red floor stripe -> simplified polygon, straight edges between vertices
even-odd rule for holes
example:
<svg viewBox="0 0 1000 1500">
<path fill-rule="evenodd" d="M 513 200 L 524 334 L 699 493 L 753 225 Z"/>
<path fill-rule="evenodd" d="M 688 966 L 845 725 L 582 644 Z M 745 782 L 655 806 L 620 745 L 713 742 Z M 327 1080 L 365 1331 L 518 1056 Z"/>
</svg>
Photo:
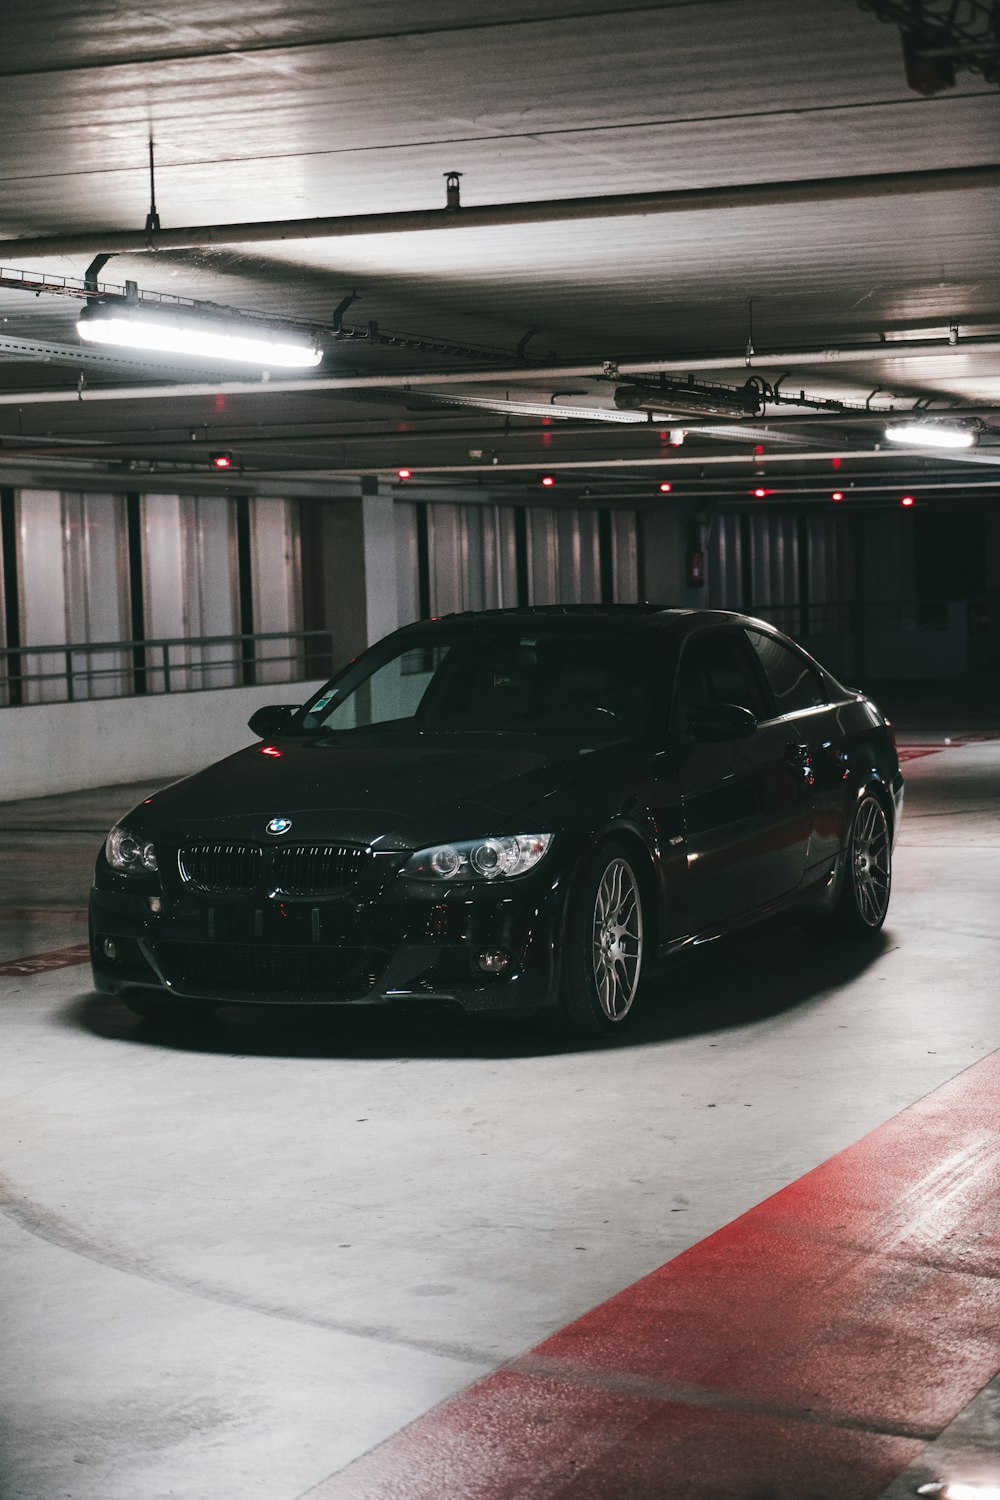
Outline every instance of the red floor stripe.
<svg viewBox="0 0 1000 1500">
<path fill-rule="evenodd" d="M 1000 1368 L 1000 1133 L 1000 1053 L 994 1053 L 835 1157 L 536 1347 L 531 1354 L 468 1388 L 310 1492 L 310 1500 L 721 1500 L 873 1500 Z"/>
<path fill-rule="evenodd" d="M 90 958 L 89 944 L 83 944 L 12 960 L 0 962 L 0 977 L 28 976 L 40 973 L 44 973 L 88 962 Z"/>
<path fill-rule="evenodd" d="M 0 923 L 37 924 L 41 923 L 56 924 L 72 924 L 86 922 L 88 917 L 87 909 L 78 908 L 70 909 L 46 908 L 7 907 L 0 906 Z"/>
</svg>

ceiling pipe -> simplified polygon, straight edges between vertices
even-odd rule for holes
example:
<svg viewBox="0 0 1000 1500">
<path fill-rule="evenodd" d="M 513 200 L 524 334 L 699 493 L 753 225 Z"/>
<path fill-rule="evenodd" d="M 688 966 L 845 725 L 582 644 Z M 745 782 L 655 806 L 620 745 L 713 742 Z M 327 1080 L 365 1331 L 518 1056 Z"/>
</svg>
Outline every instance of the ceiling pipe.
<svg viewBox="0 0 1000 1500">
<path fill-rule="evenodd" d="M 412 465 L 412 479 L 405 484 L 407 491 L 423 482 L 434 482 L 440 476 L 477 474 L 483 479 L 502 473 L 583 472 L 617 469 L 658 469 L 671 478 L 676 469 L 706 469 L 731 465 L 752 469 L 790 463 L 804 464 L 837 459 L 853 462 L 861 460 L 894 460 L 901 469 L 906 458 L 940 462 L 940 451 L 891 452 L 877 449 L 833 449 L 772 453 L 763 458 L 759 455 L 727 453 L 684 457 L 658 455 L 652 458 L 622 457 L 611 459 L 552 460 L 548 457 L 530 462 L 479 462 L 470 464 Z M 316 469 L 308 472 L 312 482 L 342 479 L 348 475 L 367 476 L 391 479 L 396 475 L 395 465 L 344 469 Z M 1000 454 L 992 458 L 980 456 L 979 462 L 995 466 L 1000 480 Z M 921 484 L 920 471 L 911 470 L 907 482 L 914 485 Z M 992 484 L 993 480 L 969 480 L 969 485 Z M 273 479 L 280 471 L 275 471 L 266 475 Z M 841 478 L 841 487 L 848 481 Z"/>
<path fill-rule="evenodd" d="M 938 355 L 952 357 L 970 354 L 1000 355 L 1000 337 L 986 335 L 963 338 L 953 345 L 948 338 L 899 340 L 824 348 L 756 352 L 749 368 L 743 353 L 698 357 L 690 356 L 650 359 L 534 367 L 528 370 L 505 367 L 481 370 L 398 372 L 394 374 L 326 376 L 308 378 L 181 382 L 167 385 L 73 388 L 50 391 L 0 392 L 0 405 L 54 404 L 79 401 L 94 402 L 228 395 L 267 395 L 375 389 L 403 392 L 425 388 L 460 385 L 536 383 L 554 379 L 615 378 L 660 372 L 690 374 L 706 371 L 784 369 L 789 367 L 882 362 Z"/>
<path fill-rule="evenodd" d="M 712 211 L 719 209 L 763 208 L 997 188 L 1000 184 L 1000 164 L 985 164 L 977 166 L 728 185 L 643 193 L 581 197 L 452 208 L 207 225 L 176 229 L 92 230 L 67 234 L 0 240 L 0 260 L 138 252 L 405 233 Z"/>
</svg>

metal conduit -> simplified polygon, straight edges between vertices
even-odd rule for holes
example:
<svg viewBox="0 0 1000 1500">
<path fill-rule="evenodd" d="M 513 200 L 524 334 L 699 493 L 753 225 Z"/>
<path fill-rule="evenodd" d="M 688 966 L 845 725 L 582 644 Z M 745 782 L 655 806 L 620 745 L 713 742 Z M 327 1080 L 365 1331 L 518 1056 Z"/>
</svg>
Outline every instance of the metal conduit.
<svg viewBox="0 0 1000 1500">
<path fill-rule="evenodd" d="M 696 212 L 720 209 L 761 208 L 995 188 L 1000 185 L 1000 163 L 966 167 L 729 185 L 633 194 L 592 196 L 464 207 L 209 225 L 176 229 L 96 230 L 0 241 L 0 260 L 21 260 L 25 257 L 109 254 L 215 246 L 407 233 L 460 228 L 476 228 Z"/>
<path fill-rule="evenodd" d="M 703 469 L 731 465 L 771 469 L 774 465 L 787 463 L 800 464 L 836 459 L 849 460 L 888 460 L 900 464 L 913 459 L 941 463 L 941 450 L 917 449 L 854 449 L 845 447 L 772 453 L 765 455 L 731 453 L 678 457 L 673 452 L 649 458 L 626 456 L 610 459 L 552 460 L 548 457 L 530 462 L 515 462 L 421 465 L 412 468 L 413 479 L 402 483 L 401 488 L 409 492 L 423 481 L 432 481 L 438 476 L 477 474 L 484 478 L 501 473 L 527 473 L 621 469 L 659 469 L 670 478 L 673 470 L 684 468 Z M 395 467 L 380 466 L 335 470 L 310 470 L 308 476 L 311 481 L 341 479 L 350 476 L 395 477 Z M 998 470 L 996 478 L 964 481 L 974 486 L 979 484 L 990 486 L 1000 483 L 1000 453 L 999 449 L 994 457 L 964 453 L 961 458 L 949 453 L 948 462 L 971 462 L 992 466 Z M 911 471 L 906 482 L 916 486 L 922 482 L 917 471 Z M 269 471 L 253 477 L 273 479 L 275 474 Z"/>
<path fill-rule="evenodd" d="M 403 392 L 420 388 L 475 384 L 533 382 L 565 378 L 614 378 L 662 372 L 684 374 L 715 370 L 758 370 L 878 362 L 931 355 L 1000 354 L 1000 337 L 975 335 L 952 344 L 948 338 L 889 341 L 837 347 L 757 352 L 749 363 L 743 353 L 616 361 L 610 369 L 598 362 L 519 369 L 508 366 L 495 369 L 280 379 L 178 382 L 173 384 L 22 392 L 0 391 L 0 405 L 58 404 L 64 402 L 102 402 L 226 395 L 268 395 L 346 390 L 384 389 Z"/>
</svg>

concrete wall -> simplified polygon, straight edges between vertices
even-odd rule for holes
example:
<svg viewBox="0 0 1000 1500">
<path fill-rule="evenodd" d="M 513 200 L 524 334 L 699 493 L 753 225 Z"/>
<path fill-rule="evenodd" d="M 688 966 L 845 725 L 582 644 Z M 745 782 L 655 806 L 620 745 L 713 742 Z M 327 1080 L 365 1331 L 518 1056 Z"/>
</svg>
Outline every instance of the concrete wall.
<svg viewBox="0 0 1000 1500">
<path fill-rule="evenodd" d="M 301 703 L 321 684 L 309 682 L 134 698 L 109 699 L 0 709 L 0 802 L 140 780 L 175 780 L 254 741 L 245 721 L 256 708 L 269 703 Z"/>
</svg>

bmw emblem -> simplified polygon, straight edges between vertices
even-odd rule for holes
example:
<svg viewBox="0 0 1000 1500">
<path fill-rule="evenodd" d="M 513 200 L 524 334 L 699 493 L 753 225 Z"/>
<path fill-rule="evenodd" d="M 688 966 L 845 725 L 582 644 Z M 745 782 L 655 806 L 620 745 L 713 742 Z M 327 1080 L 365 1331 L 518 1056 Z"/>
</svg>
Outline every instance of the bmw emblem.
<svg viewBox="0 0 1000 1500">
<path fill-rule="evenodd" d="M 290 819 L 285 817 L 274 817 L 266 824 L 266 831 L 275 836 L 279 836 L 288 832 L 291 828 L 292 824 Z"/>
</svg>

